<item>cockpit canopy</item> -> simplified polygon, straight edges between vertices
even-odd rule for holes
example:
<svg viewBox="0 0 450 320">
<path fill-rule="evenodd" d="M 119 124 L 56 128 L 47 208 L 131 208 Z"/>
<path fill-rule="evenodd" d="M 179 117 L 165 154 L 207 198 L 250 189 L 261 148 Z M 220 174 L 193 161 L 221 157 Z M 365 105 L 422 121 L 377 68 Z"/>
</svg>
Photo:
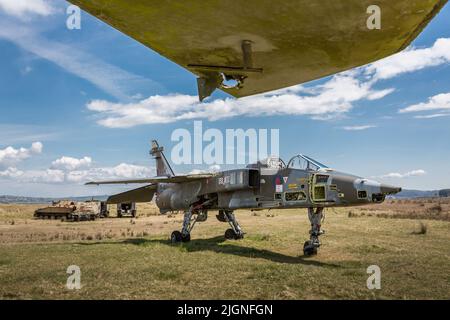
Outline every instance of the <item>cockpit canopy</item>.
<svg viewBox="0 0 450 320">
<path fill-rule="evenodd" d="M 292 168 L 304 170 L 320 171 L 321 170 L 329 169 L 329 167 L 305 155 L 300 154 L 300 155 L 295 156 L 289 161 L 287 166 L 288 168 Z"/>
<path fill-rule="evenodd" d="M 277 157 L 270 157 L 260 161 L 257 163 L 248 165 L 247 168 L 264 168 L 277 169 L 292 168 L 296 169 L 316 171 L 326 170 L 330 168 L 321 163 L 307 156 L 301 154 L 291 158 L 287 165 L 283 160 Z"/>
</svg>

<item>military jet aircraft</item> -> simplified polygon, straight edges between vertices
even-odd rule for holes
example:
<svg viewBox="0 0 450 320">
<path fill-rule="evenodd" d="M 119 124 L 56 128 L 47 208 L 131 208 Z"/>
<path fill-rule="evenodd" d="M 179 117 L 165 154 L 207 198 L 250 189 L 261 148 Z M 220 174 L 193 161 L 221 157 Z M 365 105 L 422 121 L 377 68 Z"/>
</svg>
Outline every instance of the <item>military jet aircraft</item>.
<svg viewBox="0 0 450 320">
<path fill-rule="evenodd" d="M 324 77 L 378 60 L 405 49 L 421 32 L 447 2 L 447 0 L 285 0 L 280 1 L 266 0 L 179 0 L 68 0 L 96 17 L 197 75 L 197 81 L 200 101 L 209 96 L 218 88 L 238 98 L 284 88 Z M 370 19 L 374 13 L 380 21 L 376 28 L 370 27 Z"/>
<path fill-rule="evenodd" d="M 185 175 L 175 175 L 157 141 L 153 141 L 150 153 L 156 158 L 157 178 L 117 181 L 89 182 L 88 185 L 112 184 L 148 184 L 144 187 L 109 197 L 108 203 L 135 202 L 150 202 L 156 194 L 156 203 L 162 213 L 170 211 L 181 210 L 185 212 L 181 231 L 174 231 L 170 237 L 173 243 L 190 241 L 192 231 L 196 223 L 206 221 L 210 210 L 218 210 L 217 220 L 228 223 L 230 227 L 225 233 L 225 239 L 243 239 L 244 233 L 233 212 L 239 209 L 259 210 L 268 209 L 285 209 L 306 208 L 311 225 L 310 239 L 304 243 L 304 255 L 315 255 L 320 245 L 319 236 L 324 233 L 321 227 L 324 208 L 354 206 L 383 202 L 386 196 L 400 192 L 402 188 L 385 185 L 375 181 L 336 171 L 305 155 L 298 155 L 286 162 L 277 158 L 272 158 L 249 165 L 245 168 L 214 173 Z"/>
</svg>

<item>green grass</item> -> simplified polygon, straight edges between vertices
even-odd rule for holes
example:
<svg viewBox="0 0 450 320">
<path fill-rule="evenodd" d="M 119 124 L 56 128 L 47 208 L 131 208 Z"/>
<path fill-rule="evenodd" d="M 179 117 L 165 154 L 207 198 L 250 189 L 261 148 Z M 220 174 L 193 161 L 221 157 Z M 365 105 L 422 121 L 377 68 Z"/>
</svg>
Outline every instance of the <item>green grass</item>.
<svg viewBox="0 0 450 320">
<path fill-rule="evenodd" d="M 190 244 L 170 245 L 165 230 L 144 238 L 95 241 L 6 244 L 0 245 L 0 297 L 6 299 L 257 299 L 450 299 L 450 223 L 442 221 L 429 221 L 427 235 L 412 235 L 418 221 L 405 219 L 383 219 L 372 217 L 348 218 L 344 210 L 328 215 L 324 227 L 327 231 L 318 255 L 308 259 L 301 255 L 301 248 L 307 236 L 308 224 L 305 214 L 288 210 L 276 212 L 276 217 L 256 217 L 244 212 L 236 214 L 248 235 L 241 241 L 224 241 L 223 234 L 227 226 L 212 219 L 195 227 Z M 382 289 L 373 291 L 366 288 L 367 267 L 374 264 L 380 266 L 382 273 Z M 80 265 L 82 290 L 71 291 L 65 288 L 67 277 L 66 270 L 69 265 Z"/>
</svg>

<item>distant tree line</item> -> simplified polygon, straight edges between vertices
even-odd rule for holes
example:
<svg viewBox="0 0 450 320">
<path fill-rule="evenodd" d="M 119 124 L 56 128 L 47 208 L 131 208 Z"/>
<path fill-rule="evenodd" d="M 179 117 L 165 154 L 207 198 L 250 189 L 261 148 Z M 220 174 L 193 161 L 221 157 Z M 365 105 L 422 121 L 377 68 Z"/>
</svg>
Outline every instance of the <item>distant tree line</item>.
<svg viewBox="0 0 450 320">
<path fill-rule="evenodd" d="M 445 190 L 440 190 L 439 192 L 439 196 L 442 197 L 450 197 L 450 189 L 443 189 Z"/>
</svg>

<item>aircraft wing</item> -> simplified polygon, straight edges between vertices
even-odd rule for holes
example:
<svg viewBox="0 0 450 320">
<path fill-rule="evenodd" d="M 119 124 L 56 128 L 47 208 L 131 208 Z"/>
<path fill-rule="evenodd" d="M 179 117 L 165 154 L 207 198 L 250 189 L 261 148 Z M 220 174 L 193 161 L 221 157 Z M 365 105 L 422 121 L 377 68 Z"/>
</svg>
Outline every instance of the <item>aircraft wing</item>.
<svg viewBox="0 0 450 320">
<path fill-rule="evenodd" d="M 288 87 L 327 76 L 381 59 L 404 49 L 414 40 L 445 4 L 448 0 L 320 0 L 284 0 L 280 1 L 266 0 L 179 0 L 68 0 L 91 14 L 200 77 L 198 85 L 201 99 L 209 95 L 216 87 L 236 97 L 242 97 Z M 381 8 L 381 30 L 369 30 L 367 26 L 368 8 L 374 3 Z M 244 81 L 239 87 L 230 88 L 221 85 L 222 76 L 232 77 Z"/>
<path fill-rule="evenodd" d="M 116 195 L 110 196 L 107 200 L 107 204 L 117 204 L 131 202 L 140 203 L 144 203 L 151 202 L 156 191 L 157 187 L 156 185 L 149 185 L 144 187 L 124 192 Z"/>
<path fill-rule="evenodd" d="M 147 184 L 152 183 L 150 184 L 163 183 L 180 183 L 191 182 L 193 181 L 207 179 L 215 176 L 215 174 L 211 174 L 207 173 L 208 174 L 201 174 L 183 175 L 171 177 L 157 177 L 145 179 L 120 180 L 108 181 L 100 181 L 96 182 L 96 181 L 86 183 L 86 185 L 97 185 L 120 184 Z"/>
</svg>

